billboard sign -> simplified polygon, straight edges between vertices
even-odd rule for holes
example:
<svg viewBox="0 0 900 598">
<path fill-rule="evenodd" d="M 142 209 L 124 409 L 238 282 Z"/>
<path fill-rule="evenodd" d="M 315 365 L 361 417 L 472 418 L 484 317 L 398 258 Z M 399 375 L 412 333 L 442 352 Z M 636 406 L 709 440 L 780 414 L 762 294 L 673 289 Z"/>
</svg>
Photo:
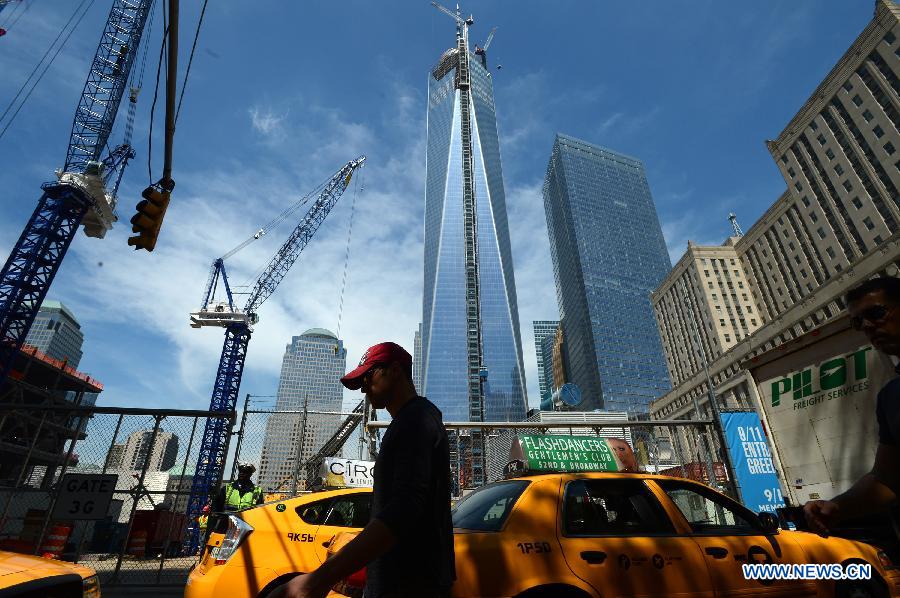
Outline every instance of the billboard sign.
<svg viewBox="0 0 900 598">
<path fill-rule="evenodd" d="M 752 411 L 721 412 L 721 419 L 734 470 L 734 475 L 740 487 L 740 493 L 743 504 L 755 512 L 767 511 L 774 512 L 776 508 L 785 506 L 781 488 L 774 466 L 766 435 L 764 433 L 758 414 Z"/>
</svg>

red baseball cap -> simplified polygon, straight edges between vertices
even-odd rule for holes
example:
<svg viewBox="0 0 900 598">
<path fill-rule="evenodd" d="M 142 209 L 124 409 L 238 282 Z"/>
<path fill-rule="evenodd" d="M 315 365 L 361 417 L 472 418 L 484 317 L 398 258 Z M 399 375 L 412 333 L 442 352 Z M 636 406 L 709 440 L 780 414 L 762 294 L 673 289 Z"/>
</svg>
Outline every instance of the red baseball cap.
<svg viewBox="0 0 900 598">
<path fill-rule="evenodd" d="M 412 356 L 398 344 L 391 342 L 384 342 L 369 347 L 363 355 L 357 367 L 340 379 L 341 383 L 350 390 L 359 390 L 362 385 L 362 377 L 377 365 L 387 365 L 397 361 L 410 368 L 412 364 Z"/>
</svg>

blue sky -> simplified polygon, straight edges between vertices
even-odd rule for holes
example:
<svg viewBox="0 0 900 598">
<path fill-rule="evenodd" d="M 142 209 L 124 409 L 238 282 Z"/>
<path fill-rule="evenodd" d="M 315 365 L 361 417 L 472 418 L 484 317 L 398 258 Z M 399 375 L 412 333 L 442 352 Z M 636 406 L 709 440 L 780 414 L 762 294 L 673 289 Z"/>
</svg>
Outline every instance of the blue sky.
<svg viewBox="0 0 900 598">
<path fill-rule="evenodd" d="M 353 365 L 368 345 L 390 338 L 409 347 L 421 316 L 426 76 L 429 68 L 454 40 L 454 23 L 424 1 L 256 3 L 221 0 L 210 2 L 176 135 L 174 175 L 177 185 L 156 252 L 134 252 L 126 244 L 133 207 L 147 181 L 148 121 L 160 28 L 157 14 L 135 131 L 136 160 L 130 165 L 120 192 L 119 224 L 101 241 L 78 234 L 48 296 L 66 303 L 82 322 L 86 350 L 80 368 L 105 383 L 101 404 L 204 408 L 208 403 L 222 342 L 221 331 L 190 329 L 187 314 L 198 308 L 209 264 L 359 153 L 369 157 L 355 211 L 348 285 L 341 331 Z M 873 1 L 802 0 L 726 3 L 709 1 L 620 3 L 565 0 L 550 3 L 485 1 L 463 7 L 475 15 L 471 38 L 479 42 L 497 25 L 489 58 L 493 71 L 530 404 L 538 403 L 532 320 L 558 317 L 540 189 L 555 132 L 564 132 L 643 160 L 673 263 L 683 254 L 687 240 L 718 244 L 729 234 L 728 212 L 732 210 L 746 230 L 786 188 L 763 142 L 778 134 L 873 16 Z M 39 198 L 41 186 L 63 162 L 74 110 L 109 7 L 106 1 L 95 3 L 0 143 L 0 253 L 5 259 Z M 249 351 L 241 393 L 274 394 L 285 344 L 309 327 L 336 328 L 352 195 L 348 191 L 271 300 L 264 305 Z M 0 105 L 6 106 L 71 12 L 73 3 L 62 0 L 26 0 L 28 10 L 0 42 Z M 246 280 L 267 260 L 288 233 L 292 223 L 239 254 L 228 264 L 233 280 Z M 199 3 L 183 3 L 182 48 L 189 48 Z M 154 178 L 160 177 L 162 105 L 160 101 L 155 132 Z M 122 139 L 124 109 L 110 142 Z M 2 28 L 12 8 L 0 14 Z"/>
</svg>

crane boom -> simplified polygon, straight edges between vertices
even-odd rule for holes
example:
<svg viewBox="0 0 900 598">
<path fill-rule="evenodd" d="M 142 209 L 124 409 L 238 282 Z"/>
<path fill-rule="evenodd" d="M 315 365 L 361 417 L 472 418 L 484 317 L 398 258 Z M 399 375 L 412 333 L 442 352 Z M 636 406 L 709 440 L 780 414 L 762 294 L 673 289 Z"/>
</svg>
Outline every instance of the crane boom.
<svg viewBox="0 0 900 598">
<path fill-rule="evenodd" d="M 215 260 L 204 300 L 204 309 L 191 315 L 192 327 L 208 325 L 225 327 L 225 341 L 219 363 L 210 405 L 210 412 L 233 412 L 237 402 L 245 359 L 252 331 L 251 326 L 258 321 L 255 311 L 276 289 L 298 257 L 347 188 L 353 174 L 366 160 L 364 155 L 346 164 L 328 181 L 317 199 L 269 263 L 255 284 L 243 312 L 233 310 L 231 295 L 229 290 L 229 303 L 233 311 L 206 311 L 214 292 L 215 283 L 219 277 L 229 289 L 222 258 Z M 219 482 L 227 454 L 228 422 L 222 417 L 209 417 L 206 422 L 187 507 L 188 521 L 193 522 L 186 532 L 182 548 L 186 554 L 195 554 L 199 544 L 199 531 L 196 521 L 211 492 Z"/>
<path fill-rule="evenodd" d="M 153 0 L 114 0 L 76 110 L 64 168 L 57 172 L 58 181 L 42 185 L 43 195 L 0 272 L 0 386 L 6 378 L 79 226 L 84 223 L 86 235 L 102 238 L 115 220 L 113 198 L 107 191 L 98 159 L 108 140 Z"/>
</svg>

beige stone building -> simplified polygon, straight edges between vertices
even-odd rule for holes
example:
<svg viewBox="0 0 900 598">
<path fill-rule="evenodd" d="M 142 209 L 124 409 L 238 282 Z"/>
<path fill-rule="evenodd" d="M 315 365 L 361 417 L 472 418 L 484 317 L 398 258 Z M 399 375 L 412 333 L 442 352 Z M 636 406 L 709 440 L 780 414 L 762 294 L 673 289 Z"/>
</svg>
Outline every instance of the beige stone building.
<svg viewBox="0 0 900 598">
<path fill-rule="evenodd" d="M 866 278 L 880 273 L 895 274 L 900 248 L 900 72 L 900 6 L 889 0 L 876 0 L 873 19 L 779 135 L 766 143 L 789 187 L 743 236 L 729 238 L 722 246 L 702 247 L 690 243 L 684 256 L 652 296 L 673 389 L 651 405 L 651 416 L 657 420 L 693 415 L 695 397 L 707 416 L 707 391 L 703 365 L 707 361 L 716 392 L 725 407 L 752 407 L 740 362 L 793 338 L 842 313 L 844 292 Z"/>
</svg>

